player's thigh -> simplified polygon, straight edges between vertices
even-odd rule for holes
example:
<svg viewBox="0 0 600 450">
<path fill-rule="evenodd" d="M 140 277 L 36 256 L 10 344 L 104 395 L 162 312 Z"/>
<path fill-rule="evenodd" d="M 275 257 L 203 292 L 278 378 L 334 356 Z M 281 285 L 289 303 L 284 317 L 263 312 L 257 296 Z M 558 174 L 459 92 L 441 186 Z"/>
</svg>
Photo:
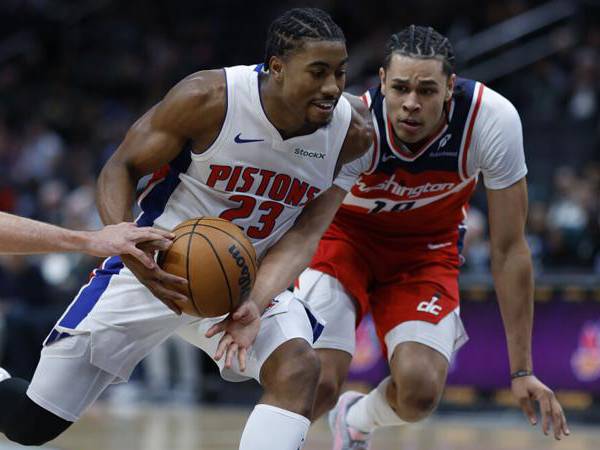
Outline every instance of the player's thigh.
<svg viewBox="0 0 600 450">
<path fill-rule="evenodd" d="M 91 347 L 89 333 L 65 337 L 43 348 L 37 368 L 27 392 L 32 401 L 56 415 L 70 422 L 75 422 L 86 409 L 94 403 L 99 396 L 109 385 L 117 380 L 116 376 L 101 369 L 91 363 Z"/>
<path fill-rule="evenodd" d="M 458 282 L 455 267 L 442 262 L 433 261 L 409 274 L 405 274 L 396 282 L 388 283 L 373 290 L 371 297 L 371 308 L 378 336 L 386 349 L 389 360 L 397 344 L 404 342 L 418 342 L 437 351 L 450 361 L 454 352 L 466 341 L 467 337 L 459 315 L 459 299 Z"/>
<path fill-rule="evenodd" d="M 177 333 L 182 338 L 204 351 L 218 366 L 222 377 L 229 381 L 242 381 L 252 378 L 261 383 L 261 369 L 270 356 L 284 343 L 296 339 L 306 342 L 307 346 L 311 346 L 323 327 L 304 305 L 294 297 L 291 292 L 287 291 L 277 296 L 261 318 L 261 328 L 254 343 L 247 353 L 246 370 L 242 372 L 235 357 L 231 369 L 225 368 L 224 358 L 218 361 L 213 360 L 223 332 L 209 338 L 204 335 L 208 329 L 222 318 L 208 319 L 203 319 L 180 328 Z"/>
<path fill-rule="evenodd" d="M 355 350 L 355 333 L 357 314 L 355 303 L 352 296 L 336 278 L 328 274 L 312 269 L 306 269 L 299 278 L 299 284 L 293 294 L 307 303 L 310 307 L 325 323 L 323 331 L 313 346 L 318 350 L 333 350 L 345 353 L 351 358 Z M 338 358 L 342 360 L 348 359 L 341 353 Z"/>
<path fill-rule="evenodd" d="M 44 345 L 49 346 L 66 334 L 71 335 L 89 334 L 90 356 L 91 363 L 105 371 L 113 374 L 123 380 L 127 380 L 136 365 L 155 347 L 161 343 L 183 324 L 196 319 L 186 314 L 178 316 L 157 299 L 126 267 L 121 267 L 117 274 L 106 270 L 100 271 L 80 292 L 57 323 Z"/>
<path fill-rule="evenodd" d="M 388 357 L 388 361 L 392 361 L 396 352 L 400 355 L 398 348 L 402 343 L 418 343 L 417 349 L 427 348 L 426 354 L 432 354 L 432 352 L 443 359 L 447 365 L 452 361 L 453 356 L 468 339 L 457 308 L 437 323 L 433 323 L 421 320 L 398 320 L 398 324 L 390 328 L 383 336 L 383 341 L 387 350 Z M 425 353 L 425 350 L 419 352 L 419 350 L 405 350 L 418 354 Z M 398 355 L 396 359 L 401 359 Z"/>
</svg>

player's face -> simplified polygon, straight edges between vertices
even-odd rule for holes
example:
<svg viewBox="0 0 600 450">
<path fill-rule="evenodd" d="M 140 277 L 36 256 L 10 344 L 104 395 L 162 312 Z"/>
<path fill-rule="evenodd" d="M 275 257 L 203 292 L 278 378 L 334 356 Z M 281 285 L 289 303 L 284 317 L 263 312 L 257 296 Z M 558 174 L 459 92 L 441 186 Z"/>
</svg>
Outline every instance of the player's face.
<svg viewBox="0 0 600 450">
<path fill-rule="evenodd" d="M 396 54 L 392 56 L 388 69 L 380 69 L 381 88 L 384 95 L 388 116 L 397 137 L 405 143 L 417 143 L 427 138 L 436 132 L 446 118 L 443 111 L 444 103 L 451 99 L 455 79 L 455 75 L 447 76 L 443 71 L 443 62 L 437 59 L 419 59 Z"/>
<path fill-rule="evenodd" d="M 288 111 L 295 116 L 299 122 L 307 125 L 320 127 L 328 124 L 333 116 L 334 109 L 345 87 L 346 70 L 348 57 L 345 43 L 338 41 L 306 41 L 302 48 L 292 53 L 283 63 L 282 98 L 288 107 Z"/>
</svg>

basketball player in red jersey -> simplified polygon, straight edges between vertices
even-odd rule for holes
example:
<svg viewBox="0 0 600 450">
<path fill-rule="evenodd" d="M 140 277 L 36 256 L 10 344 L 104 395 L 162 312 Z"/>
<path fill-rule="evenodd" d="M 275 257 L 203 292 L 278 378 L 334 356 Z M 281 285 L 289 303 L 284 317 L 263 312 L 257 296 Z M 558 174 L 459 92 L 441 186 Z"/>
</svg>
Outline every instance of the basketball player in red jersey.
<svg viewBox="0 0 600 450">
<path fill-rule="evenodd" d="M 144 174 L 155 174 L 139 200 L 142 212 L 136 223 L 172 229 L 182 221 L 199 216 L 223 216 L 242 228 L 253 244 L 261 261 L 253 288 L 246 302 L 227 320 L 192 317 L 178 311 L 172 300 L 187 298 L 178 292 L 187 280 L 165 282 L 161 268 L 150 270 L 129 257 L 110 257 L 82 289 L 46 339 L 32 383 L 0 375 L 0 431 L 16 443 L 40 446 L 68 429 L 111 383 L 126 382 L 138 361 L 175 332 L 201 348 L 218 363 L 224 378 L 235 382 L 254 377 L 264 388 L 264 396 L 250 415 L 241 437 L 240 450 L 298 450 L 304 445 L 319 375 L 319 361 L 312 344 L 321 327 L 312 314 L 286 289 L 309 263 L 320 239 L 359 172 L 346 172 L 347 164 L 364 155 L 373 142 L 369 111 L 363 103 L 342 96 L 348 59 L 343 32 L 326 12 L 307 7 L 287 11 L 273 22 L 269 30 L 264 63 L 197 72 L 184 79 L 132 126 L 99 177 L 98 209 L 105 224 L 130 220 L 136 184 Z"/>
<path fill-rule="evenodd" d="M 154 269 L 155 263 L 148 251 L 141 250 L 137 245 L 143 243 L 151 244 L 151 250 L 166 250 L 171 244 L 173 237 L 172 233 L 150 227 L 139 227 L 132 223 L 125 222 L 114 225 L 109 225 L 100 230 L 94 231 L 76 231 L 6 213 L 0 212 L 0 254 L 31 254 L 57 252 L 79 252 L 101 257 L 106 257 L 118 254 L 128 254 L 136 258 L 149 269 Z"/>
<path fill-rule="evenodd" d="M 537 422 L 533 401 L 540 404 L 543 431 L 546 435 L 552 425 L 556 440 L 569 433 L 565 416 L 553 392 L 533 375 L 531 353 L 533 302 L 533 277 L 530 253 L 524 234 L 527 209 L 526 171 L 519 114 L 508 100 L 480 83 L 455 76 L 453 69 L 454 53 L 449 40 L 430 28 L 413 26 L 391 36 L 380 73 L 381 86 L 367 91 L 362 98 L 371 109 L 377 137 L 371 167 L 358 178 L 321 242 L 309 269 L 299 278 L 296 295 L 307 301 L 328 321 L 324 333 L 316 343 L 323 367 L 314 413 L 316 418 L 334 405 L 348 371 L 354 349 L 354 325 L 370 308 L 380 340 L 387 352 L 391 375 L 366 396 L 352 391 L 342 395 L 330 416 L 335 450 L 368 449 L 371 434 L 377 427 L 399 425 L 424 419 L 436 408 L 443 391 L 451 356 L 467 339 L 458 314 L 459 302 L 458 278 L 466 208 L 480 172 L 488 194 L 492 269 L 507 339 L 512 377 L 512 392 L 532 424 Z"/>
</svg>

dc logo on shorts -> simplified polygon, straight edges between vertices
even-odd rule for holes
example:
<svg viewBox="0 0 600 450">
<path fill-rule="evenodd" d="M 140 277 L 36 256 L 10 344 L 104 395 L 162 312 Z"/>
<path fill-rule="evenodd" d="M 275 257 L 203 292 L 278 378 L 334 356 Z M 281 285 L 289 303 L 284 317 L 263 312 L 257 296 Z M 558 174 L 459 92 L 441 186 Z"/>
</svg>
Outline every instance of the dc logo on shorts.
<svg viewBox="0 0 600 450">
<path fill-rule="evenodd" d="M 441 295 L 436 292 L 430 300 L 419 303 L 417 307 L 417 311 L 428 313 L 437 316 L 439 315 L 443 307 L 435 304 L 441 299 Z"/>
</svg>

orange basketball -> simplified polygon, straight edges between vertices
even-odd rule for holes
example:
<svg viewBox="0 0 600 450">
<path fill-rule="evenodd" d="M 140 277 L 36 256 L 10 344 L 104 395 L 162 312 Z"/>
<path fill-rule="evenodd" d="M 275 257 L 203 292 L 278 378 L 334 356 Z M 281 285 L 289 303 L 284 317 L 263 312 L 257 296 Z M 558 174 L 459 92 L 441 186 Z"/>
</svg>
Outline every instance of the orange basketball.
<svg viewBox="0 0 600 450">
<path fill-rule="evenodd" d="M 188 280 L 187 291 L 181 291 L 193 301 L 177 303 L 184 313 L 201 317 L 217 317 L 233 311 L 248 295 L 254 284 L 257 266 L 255 249 L 243 232 L 234 224 L 226 220 L 213 217 L 201 217 L 188 220 L 180 224 L 172 231 L 176 236 L 171 247 L 160 255 L 158 261 L 163 270 Z"/>
</svg>

